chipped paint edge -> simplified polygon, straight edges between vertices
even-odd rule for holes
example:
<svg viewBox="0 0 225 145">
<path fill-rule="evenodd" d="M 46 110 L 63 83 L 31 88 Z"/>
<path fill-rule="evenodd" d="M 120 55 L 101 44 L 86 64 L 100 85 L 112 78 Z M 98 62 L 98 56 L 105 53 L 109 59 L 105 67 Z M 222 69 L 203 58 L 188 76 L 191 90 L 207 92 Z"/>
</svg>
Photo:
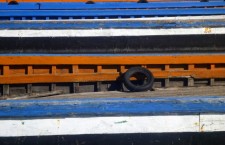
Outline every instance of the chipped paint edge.
<svg viewBox="0 0 225 145">
<path fill-rule="evenodd" d="M 200 115 L 200 132 L 214 132 L 225 131 L 225 115 L 221 115 L 217 114 L 218 115 Z"/>
<path fill-rule="evenodd" d="M 65 118 L 43 119 L 31 119 L 9 120 L 0 120 L 0 130 L 5 130 L 0 132 L 0 137 L 8 137 L 31 136 L 39 136 L 62 135 L 73 135 L 96 134 L 112 134 L 135 133 L 170 133 L 174 132 L 178 133 L 185 132 L 208 132 L 225 131 L 225 126 L 224 122 L 225 118 L 225 115 L 176 115 L 172 116 L 132 116 L 110 117 L 98 117 L 76 118 Z"/>
<path fill-rule="evenodd" d="M 72 135 L 95 134 L 110 134 L 133 133 L 152 133 L 175 132 L 197 132 L 199 129 L 198 123 L 199 117 L 197 116 L 138 116 L 134 116 L 130 117 L 128 116 L 126 117 L 102 117 L 80 118 L 69 118 L 47 119 L 13 120 L 0 120 L 0 130 L 5 130 L 0 132 L 0 137 L 7 137 L 30 136 L 39 136 L 60 135 Z"/>
</svg>

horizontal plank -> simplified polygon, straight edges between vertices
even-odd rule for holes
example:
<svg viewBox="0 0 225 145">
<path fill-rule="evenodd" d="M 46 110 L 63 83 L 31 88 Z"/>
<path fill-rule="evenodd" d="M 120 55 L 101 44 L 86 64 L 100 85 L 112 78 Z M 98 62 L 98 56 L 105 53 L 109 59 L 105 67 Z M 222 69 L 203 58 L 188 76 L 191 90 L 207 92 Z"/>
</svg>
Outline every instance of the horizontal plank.
<svg viewBox="0 0 225 145">
<path fill-rule="evenodd" d="M 225 113 L 225 101 L 224 97 L 207 97 L 202 96 L 198 97 L 171 97 L 139 98 L 101 98 L 65 99 L 36 100 L 8 100 L 0 102 L 0 118 L 20 118 L 27 117 L 31 118 L 42 117 L 85 117 L 108 116 L 135 116 L 158 115 L 174 115 L 172 114 L 181 115 L 194 115 L 202 113 L 213 114 L 221 114 Z M 129 93 L 126 94 L 129 95 Z"/>
<path fill-rule="evenodd" d="M 36 119 L 30 119 L 8 120 L 0 120 L 0 129 L 5 131 L 0 132 L 0 137 L 9 137 L 32 136 L 41 136 L 64 135 L 82 135 L 89 134 L 87 135 L 96 134 L 116 134 L 139 133 L 177 133 L 190 132 L 194 133 L 203 132 L 216 132 L 225 131 L 225 127 L 224 123 L 225 115 L 210 115 L 212 114 L 205 115 L 201 115 L 164 116 L 136 116 L 104 117 L 74 118 Z M 12 130 L 18 130 L 13 132 Z"/>
<path fill-rule="evenodd" d="M 49 74 L 45 75 L 46 74 L 32 75 L 33 74 L 27 75 L 17 75 L 19 74 L 11 75 L 6 75 L 0 76 L 0 84 L 16 84 L 37 83 L 49 83 L 56 82 L 54 83 L 67 82 L 86 82 L 107 81 L 114 81 L 118 79 L 121 75 L 118 73 L 81 73 L 79 74 L 63 74 L 53 75 Z M 225 78 L 225 68 L 222 70 L 204 70 L 204 74 L 202 70 L 190 71 L 184 70 L 186 71 L 173 71 L 175 70 L 167 71 L 152 71 L 154 78 L 187 78 L 189 77 L 197 79 L 221 78 Z"/>
<path fill-rule="evenodd" d="M 0 30 L 0 37 L 109 37 L 130 36 L 160 36 L 167 35 L 165 36 L 172 35 L 200 35 L 225 34 L 225 28 L 221 27 L 222 28 L 211 28 L 206 27 L 202 28 L 182 28 L 162 29 L 101 29 L 77 30 L 71 29 L 63 30 L 65 29 L 59 30 L 9 30 Z"/>
<path fill-rule="evenodd" d="M 145 36 L 137 36 L 105 37 L 21 37 L 1 37 L 0 42 L 0 56 L 164 56 L 162 55 L 168 56 L 199 55 L 224 55 L 225 49 L 225 40 L 225 34 L 217 35 L 177 35 Z M 213 59 L 217 57 L 211 58 Z"/>
<path fill-rule="evenodd" d="M 146 3 L 126 2 L 109 2 L 105 3 L 101 2 L 93 4 L 88 4 L 79 2 L 73 3 L 75 2 L 66 2 L 68 3 L 58 2 L 59 3 L 54 2 L 48 3 L 50 2 L 32 3 L 33 2 L 28 3 L 24 2 L 25 3 L 20 3 L 17 5 L 9 5 L 6 3 L 0 3 L 1 10 L 24 10 L 28 9 L 39 10 L 58 10 L 69 9 L 73 10 L 86 9 L 90 10 L 93 9 L 139 9 L 147 8 L 149 9 L 164 8 L 188 8 L 192 7 L 196 8 L 207 7 L 223 7 L 225 4 L 223 1 L 200 2 L 196 1 L 189 1 L 191 2 L 186 1 L 182 2 L 158 2 Z"/>
<path fill-rule="evenodd" d="M 208 27 L 212 28 L 217 27 L 225 27 L 225 17 L 224 15 L 220 16 L 198 16 L 176 17 L 172 17 L 160 18 L 162 17 L 154 18 L 147 18 L 113 19 L 112 20 L 106 19 L 108 20 L 102 19 L 92 19 L 94 20 L 87 19 L 73 20 L 73 17 L 70 17 L 70 20 L 50 20 L 46 21 L 42 20 L 27 20 L 19 21 L 21 20 L 7 21 L 9 20 L 4 21 L 0 21 L 0 29 L 42 29 L 40 30 L 47 29 L 98 29 L 100 28 L 105 29 L 109 29 L 116 28 L 114 29 L 124 28 L 129 29 L 142 28 L 160 29 L 165 28 L 169 29 L 174 28 L 193 28 Z"/>
<path fill-rule="evenodd" d="M 188 54 L 172 55 L 141 55 L 143 54 L 137 55 L 103 55 L 99 54 L 93 55 L 61 55 L 63 56 L 55 55 L 46 56 L 44 55 L 23 55 L 19 56 L 13 55 L 6 55 L 0 56 L 0 65 L 55 65 L 76 64 L 83 65 L 81 64 L 92 65 L 123 65 L 128 65 L 161 64 L 221 64 L 225 63 L 225 55 L 220 53 L 221 54 L 207 54 L 197 55 L 199 54 L 193 55 Z"/>
<path fill-rule="evenodd" d="M 55 136 L 34 136 L 28 137 L 30 136 L 22 137 L 4 137 L 0 138 L 0 142 L 6 143 L 9 144 L 15 144 L 16 141 L 18 145 L 27 145 L 34 144 L 41 145 L 43 144 L 54 145 L 58 143 L 65 142 L 68 144 L 80 143 L 79 144 L 85 143 L 85 145 L 92 145 L 97 142 L 98 145 L 130 145 L 131 143 L 140 145 L 160 144 L 158 143 L 165 145 L 169 144 L 178 145 L 187 143 L 192 144 L 198 143 L 206 145 L 212 145 L 212 141 L 214 145 L 222 145 L 220 144 L 224 142 L 224 134 L 225 132 L 216 132 L 200 133 L 197 132 L 193 133 L 154 133 L 142 133 L 122 134 L 106 134 L 84 135 L 65 135 Z"/>
<path fill-rule="evenodd" d="M 199 118 L 197 114 L 193 116 L 159 116 L 127 117 L 103 117 L 81 118 L 48 119 L 18 120 L 0 120 L 0 130 L 5 130 L 0 132 L 0 137 L 5 137 L 26 136 L 38 136 L 61 135 L 71 135 L 94 134 L 110 134 L 133 133 L 154 133 L 177 132 L 199 132 Z M 12 130 L 18 130 L 13 132 Z"/>
<path fill-rule="evenodd" d="M 70 17 L 74 16 L 79 17 L 126 17 L 134 16 L 132 17 L 139 16 L 139 17 L 146 16 L 180 16 L 201 15 L 224 15 L 225 13 L 224 8 L 187 8 L 179 9 L 157 9 L 159 10 L 151 9 L 145 9 L 135 10 L 131 9 L 125 10 L 120 9 L 116 10 L 65 10 L 40 10 L 42 11 L 36 10 L 38 11 L 30 10 L 9 10 L 11 11 L 5 10 L 0 10 L 1 15 L 0 16 L 1 17 Z"/>
</svg>

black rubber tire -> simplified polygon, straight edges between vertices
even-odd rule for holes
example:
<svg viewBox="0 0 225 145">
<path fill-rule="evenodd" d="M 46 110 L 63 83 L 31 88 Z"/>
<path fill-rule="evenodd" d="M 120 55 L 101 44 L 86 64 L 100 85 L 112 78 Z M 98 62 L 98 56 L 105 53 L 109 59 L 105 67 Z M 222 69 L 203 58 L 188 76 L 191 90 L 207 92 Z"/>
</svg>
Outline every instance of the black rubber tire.
<svg viewBox="0 0 225 145">
<path fill-rule="evenodd" d="M 8 5 L 18 5 L 19 3 L 15 0 L 11 0 L 13 1 L 8 2 Z"/>
<path fill-rule="evenodd" d="M 127 88 L 129 90 L 135 92 L 146 91 L 151 89 L 153 85 L 154 81 L 154 78 L 151 72 L 148 70 L 142 67 L 133 67 L 129 69 L 128 69 L 124 75 L 124 84 Z M 141 85 L 136 85 L 132 83 L 130 79 L 133 75 L 137 74 L 138 73 L 139 73 L 143 75 L 147 78 L 146 81 L 146 83 Z"/>
</svg>

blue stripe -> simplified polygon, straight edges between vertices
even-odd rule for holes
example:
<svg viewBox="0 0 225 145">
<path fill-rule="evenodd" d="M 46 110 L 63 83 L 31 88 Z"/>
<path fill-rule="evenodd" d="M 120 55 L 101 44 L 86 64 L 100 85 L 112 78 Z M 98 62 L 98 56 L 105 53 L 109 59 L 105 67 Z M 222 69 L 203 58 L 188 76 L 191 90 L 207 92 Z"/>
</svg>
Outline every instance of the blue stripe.
<svg viewBox="0 0 225 145">
<path fill-rule="evenodd" d="M 207 2 L 196 2 L 190 1 L 192 2 L 185 1 L 187 2 L 156 2 L 146 3 L 126 2 L 113 2 L 101 3 L 103 2 L 93 4 L 77 3 L 70 3 L 72 2 L 64 3 L 21 3 L 17 5 L 9 5 L 6 3 L 0 3 L 0 6 L 2 10 L 21 10 L 30 9 L 35 10 L 40 9 L 44 10 L 49 9 L 62 9 L 60 10 L 67 9 L 72 9 L 74 10 L 83 9 L 130 9 L 138 8 L 139 9 L 148 8 L 152 9 L 161 8 L 187 8 L 196 7 L 194 8 L 203 7 L 223 7 L 225 4 L 225 2 L 223 1 Z"/>
<path fill-rule="evenodd" d="M 6 3 L 0 3 L 0 6 L 1 10 L 26 10 L 30 9 L 31 10 L 35 10 L 36 9 L 37 10 L 41 8 L 39 7 L 40 5 L 36 3 L 21 3 L 17 5 L 9 5 Z"/>
<path fill-rule="evenodd" d="M 141 17 L 169 16 L 184 16 L 207 15 L 225 15 L 225 8 L 224 10 L 225 2 L 223 1 L 219 1 L 217 2 L 168 2 L 164 2 L 142 3 L 126 2 L 116 3 L 99 3 L 95 4 L 75 3 L 22 3 L 18 5 L 8 5 L 5 3 L 0 3 L 1 10 L 0 11 L 0 20 L 24 20 L 29 19 L 34 20 L 38 19 L 42 20 L 55 19 L 68 19 L 73 18 L 71 19 L 91 18 L 97 18 L 95 19 L 101 18 L 108 19 L 106 18 Z"/>
<path fill-rule="evenodd" d="M 215 9 L 211 8 L 206 9 L 202 8 L 203 9 L 199 8 L 193 9 L 195 8 L 191 9 L 179 9 L 151 10 L 87 10 L 43 10 L 39 11 L 25 10 L 21 11 L 13 10 L 9 11 L 5 10 L 0 10 L 0 17 L 119 17 L 117 16 L 124 17 L 128 17 L 132 16 L 136 17 L 149 16 L 176 16 L 205 15 L 224 15 L 225 13 L 225 9 L 223 8 L 219 8 Z"/>
<path fill-rule="evenodd" d="M 225 27 L 225 20 L 207 20 L 203 21 L 203 20 L 198 21 L 194 20 L 190 21 L 171 21 L 173 20 L 167 21 L 138 21 L 115 21 L 96 21 L 92 20 L 94 21 L 83 22 L 71 21 L 53 21 L 49 22 L 49 21 L 44 22 L 32 21 L 26 22 L 28 21 L 0 21 L 0 29 L 94 29 L 105 28 L 103 29 L 114 28 L 118 29 L 121 28 L 133 28 L 131 29 L 139 28 L 137 29 L 144 28 L 150 28 L 154 29 L 163 28 L 189 28 L 210 27 Z"/>
<path fill-rule="evenodd" d="M 161 97 L 157 98 L 114 98 L 102 99 L 98 98 L 92 99 L 75 99 L 41 100 L 26 100 L 0 101 L 0 118 L 6 118 L 29 117 L 69 117 L 74 116 L 78 117 L 87 116 L 107 116 L 148 115 L 164 115 L 179 114 L 183 114 L 190 115 L 188 114 L 211 113 L 215 114 L 221 113 L 225 113 L 225 97 L 202 97 L 188 97 L 184 98 L 180 97 L 173 97 L 165 98 Z M 129 92 L 127 95 L 129 96 Z"/>
</svg>

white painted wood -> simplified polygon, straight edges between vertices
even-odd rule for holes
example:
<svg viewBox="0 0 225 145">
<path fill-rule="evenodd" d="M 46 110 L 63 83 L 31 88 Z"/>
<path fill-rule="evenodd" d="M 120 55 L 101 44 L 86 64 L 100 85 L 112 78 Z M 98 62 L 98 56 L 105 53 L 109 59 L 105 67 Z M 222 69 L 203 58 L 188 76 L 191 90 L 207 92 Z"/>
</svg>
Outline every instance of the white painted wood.
<svg viewBox="0 0 225 145">
<path fill-rule="evenodd" d="M 225 28 L 175 28 L 173 29 L 99 29 L 79 30 L 70 29 L 66 30 L 0 30 L 0 37 L 97 37 L 104 36 L 102 37 L 122 36 L 150 36 L 171 35 L 198 35 L 219 34 L 225 34 Z"/>
<path fill-rule="evenodd" d="M 194 115 L 190 116 L 145 116 L 139 117 L 141 116 L 125 117 L 101 117 L 79 118 L 74 118 L 52 119 L 42 119 L 20 120 L 0 120 L 0 137 L 7 137 L 12 136 L 10 137 L 25 136 L 37 136 L 60 135 L 70 135 L 93 134 L 110 134 L 133 133 L 153 133 L 176 132 L 199 132 L 199 115 Z"/>
<path fill-rule="evenodd" d="M 203 132 L 210 132 L 221 131 L 225 131 L 225 115 L 200 115 L 200 131 Z"/>
</svg>

